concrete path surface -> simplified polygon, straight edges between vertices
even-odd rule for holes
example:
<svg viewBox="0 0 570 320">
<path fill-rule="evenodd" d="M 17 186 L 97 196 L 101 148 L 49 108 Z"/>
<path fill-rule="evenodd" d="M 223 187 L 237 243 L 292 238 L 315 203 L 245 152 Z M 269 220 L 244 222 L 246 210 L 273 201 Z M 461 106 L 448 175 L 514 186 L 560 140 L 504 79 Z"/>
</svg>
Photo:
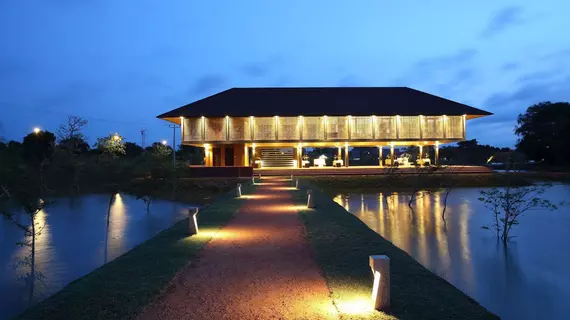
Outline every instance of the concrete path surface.
<svg viewBox="0 0 570 320">
<path fill-rule="evenodd" d="M 205 247 L 199 260 L 185 267 L 172 281 L 164 295 L 160 297 L 142 313 L 141 319 L 339 319 L 330 297 L 322 272 L 313 258 L 309 245 L 305 237 L 303 227 L 296 214 L 297 209 L 291 199 L 291 191 L 287 190 L 292 182 L 281 179 L 263 179 L 254 195 L 245 195 L 246 199 L 236 215 Z"/>
</svg>

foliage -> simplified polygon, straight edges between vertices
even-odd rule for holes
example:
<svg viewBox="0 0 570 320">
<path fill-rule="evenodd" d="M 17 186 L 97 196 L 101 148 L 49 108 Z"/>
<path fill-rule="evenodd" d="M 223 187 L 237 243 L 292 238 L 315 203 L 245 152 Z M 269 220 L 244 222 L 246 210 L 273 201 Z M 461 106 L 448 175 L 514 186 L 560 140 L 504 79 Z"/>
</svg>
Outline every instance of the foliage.
<svg viewBox="0 0 570 320">
<path fill-rule="evenodd" d="M 89 150 L 89 146 L 85 139 L 84 135 L 81 131 L 87 126 L 88 122 L 86 119 L 76 116 L 68 116 L 66 123 L 61 125 L 56 132 L 58 137 L 59 143 L 60 148 L 64 149 L 73 154 L 78 154 L 87 152 Z"/>
<path fill-rule="evenodd" d="M 158 142 L 154 142 L 152 145 L 152 154 L 157 157 L 168 157 L 172 152 L 172 148 L 169 146 Z"/>
<path fill-rule="evenodd" d="M 138 157 L 139 156 L 143 154 L 145 150 L 142 147 L 135 143 L 131 142 L 126 142 L 125 145 L 125 155 L 130 158 Z"/>
<path fill-rule="evenodd" d="M 76 155 L 83 154 L 88 152 L 90 148 L 89 144 L 84 140 L 80 138 L 76 137 L 72 137 L 74 138 L 70 138 L 64 139 L 59 141 L 58 147 L 62 150 L 64 150 L 71 154 Z"/>
<path fill-rule="evenodd" d="M 55 149 L 55 138 L 54 134 L 48 131 L 40 131 L 37 133 L 31 133 L 24 137 L 22 145 L 22 155 L 25 160 L 31 163 L 40 163 L 52 157 L 54 153 Z"/>
<path fill-rule="evenodd" d="M 519 217 L 524 213 L 530 210 L 542 208 L 553 210 L 557 208 L 553 203 L 540 197 L 547 190 L 547 185 L 535 185 L 523 187 L 512 187 L 508 186 L 503 188 L 494 188 L 481 191 L 481 196 L 478 200 L 483 202 L 488 209 L 492 211 L 494 218 L 493 226 L 484 226 L 483 228 L 493 231 L 499 237 L 500 237 L 505 245 L 510 237 L 510 232 L 513 227 L 519 224 Z"/>
<path fill-rule="evenodd" d="M 519 138 L 517 142 L 517 149 L 523 152 L 531 159 L 537 161 L 543 161 L 549 164 L 556 165 L 564 165 L 568 166 L 568 160 L 570 157 L 570 124 L 570 103 L 562 102 L 555 103 L 547 102 L 542 102 L 529 107 L 524 114 L 519 115 L 515 129 L 515 133 Z"/>
<path fill-rule="evenodd" d="M 186 162 L 192 165 L 199 165 L 203 164 L 205 155 L 203 149 L 195 146 L 183 145 L 179 145 L 176 154 L 177 158 Z"/>
<path fill-rule="evenodd" d="M 114 134 L 110 134 L 105 137 L 97 138 L 97 141 L 94 146 L 104 154 L 108 154 L 113 158 L 117 158 L 122 155 L 126 154 L 125 148 L 125 144 L 122 137 L 116 133 Z"/>
<path fill-rule="evenodd" d="M 467 165 L 485 165 L 491 157 L 495 157 L 502 152 L 509 152 L 510 148 L 500 148 L 487 145 L 480 145 L 475 138 L 471 140 L 463 141 L 458 142 L 456 146 L 450 145 L 442 147 L 439 152 L 440 158 L 442 164 Z"/>
</svg>

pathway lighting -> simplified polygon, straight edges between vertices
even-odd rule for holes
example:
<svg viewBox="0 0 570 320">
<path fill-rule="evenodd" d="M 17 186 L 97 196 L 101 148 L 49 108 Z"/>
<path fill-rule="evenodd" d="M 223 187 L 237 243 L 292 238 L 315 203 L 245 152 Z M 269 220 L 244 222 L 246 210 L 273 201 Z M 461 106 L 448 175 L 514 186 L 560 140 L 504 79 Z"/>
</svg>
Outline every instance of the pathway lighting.
<svg viewBox="0 0 570 320">
<path fill-rule="evenodd" d="M 189 209 L 189 230 L 190 236 L 198 234 L 197 213 L 198 215 L 199 209 L 198 207 L 192 207 L 190 208 Z"/>
<path fill-rule="evenodd" d="M 313 197 L 312 190 L 307 190 L 308 201 L 307 202 L 307 208 L 315 208 L 315 205 Z"/>
<path fill-rule="evenodd" d="M 385 255 L 370 255 L 369 260 L 370 266 L 374 275 L 374 279 L 372 293 L 373 308 L 380 311 L 388 311 L 390 304 L 390 259 Z"/>
<path fill-rule="evenodd" d="M 252 184 L 255 185 L 256 184 L 255 180 L 255 176 L 252 176 Z"/>
<path fill-rule="evenodd" d="M 239 198 L 243 197 L 242 196 L 241 185 L 239 182 L 237 185 L 236 192 L 236 196 Z"/>
<path fill-rule="evenodd" d="M 299 181 L 297 178 L 295 181 L 295 190 L 298 190 L 299 188 Z"/>
</svg>

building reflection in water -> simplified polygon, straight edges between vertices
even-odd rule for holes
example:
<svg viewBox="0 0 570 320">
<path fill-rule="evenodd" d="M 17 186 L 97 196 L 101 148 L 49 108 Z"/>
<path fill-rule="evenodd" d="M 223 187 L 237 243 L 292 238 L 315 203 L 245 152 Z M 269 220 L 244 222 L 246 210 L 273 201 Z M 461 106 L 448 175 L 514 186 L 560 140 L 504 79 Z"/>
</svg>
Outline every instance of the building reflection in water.
<svg viewBox="0 0 570 320">
<path fill-rule="evenodd" d="M 471 211 L 468 201 L 460 204 L 449 204 L 446 210 L 446 220 L 442 216 L 444 194 L 440 192 L 431 192 L 419 191 L 413 204 L 413 211 L 409 208 L 408 203 L 412 194 L 401 193 L 347 194 L 337 194 L 333 200 L 357 217 L 375 231 L 405 251 L 426 267 L 449 281 L 461 279 L 459 287 L 467 292 L 472 292 L 474 284 L 473 270 L 469 234 L 469 218 Z"/>
</svg>

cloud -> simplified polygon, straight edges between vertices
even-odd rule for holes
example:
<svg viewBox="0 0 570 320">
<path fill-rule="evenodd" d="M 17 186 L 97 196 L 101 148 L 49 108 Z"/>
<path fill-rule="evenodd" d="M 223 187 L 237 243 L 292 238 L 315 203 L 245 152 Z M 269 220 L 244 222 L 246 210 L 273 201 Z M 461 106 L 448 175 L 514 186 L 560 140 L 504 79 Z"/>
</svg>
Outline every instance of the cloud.
<svg viewBox="0 0 570 320">
<path fill-rule="evenodd" d="M 205 75 L 197 79 L 190 89 L 190 93 L 195 94 L 202 95 L 210 93 L 216 89 L 218 89 L 223 86 L 227 83 L 227 79 L 219 74 L 211 74 L 209 75 Z"/>
<path fill-rule="evenodd" d="M 500 69 L 503 71 L 512 71 L 518 69 L 520 66 L 520 64 L 515 62 L 508 62 L 504 64 L 503 64 Z"/>
<path fill-rule="evenodd" d="M 508 28 L 516 25 L 520 25 L 523 21 L 521 14 L 522 14 L 523 10 L 521 7 L 515 6 L 510 6 L 502 9 L 493 16 L 490 20 L 485 28 L 481 34 L 482 37 L 487 38 L 498 34 L 502 32 Z"/>
</svg>

